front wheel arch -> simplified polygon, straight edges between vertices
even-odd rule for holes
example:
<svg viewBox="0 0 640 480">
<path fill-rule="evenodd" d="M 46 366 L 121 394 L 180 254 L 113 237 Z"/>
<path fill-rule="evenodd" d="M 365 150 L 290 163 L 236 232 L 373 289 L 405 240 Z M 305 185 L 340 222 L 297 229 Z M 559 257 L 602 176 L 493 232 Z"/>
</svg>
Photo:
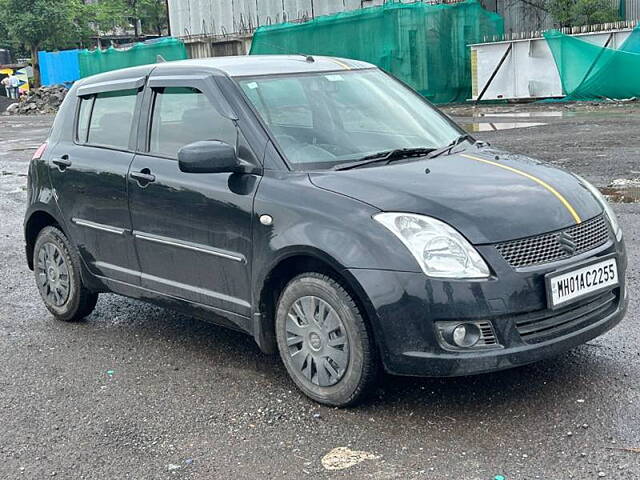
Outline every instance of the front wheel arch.
<svg viewBox="0 0 640 480">
<path fill-rule="evenodd" d="M 340 284 L 354 300 L 364 319 L 367 324 L 376 346 L 380 348 L 377 339 L 375 324 L 375 312 L 369 299 L 357 280 L 345 269 L 332 259 L 328 259 L 312 252 L 304 252 L 292 253 L 279 259 L 272 267 L 262 281 L 259 296 L 259 313 L 254 331 L 254 336 L 261 349 L 266 353 L 273 354 L 277 352 L 277 344 L 275 336 L 275 315 L 278 301 L 286 285 L 294 278 L 303 273 L 318 273 L 326 275 Z"/>
</svg>

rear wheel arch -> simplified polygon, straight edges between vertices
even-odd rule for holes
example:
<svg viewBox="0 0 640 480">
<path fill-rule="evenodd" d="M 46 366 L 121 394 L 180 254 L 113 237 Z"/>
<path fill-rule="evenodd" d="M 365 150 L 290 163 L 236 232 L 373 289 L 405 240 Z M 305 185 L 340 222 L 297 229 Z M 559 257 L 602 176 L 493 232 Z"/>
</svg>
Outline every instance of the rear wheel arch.
<svg viewBox="0 0 640 480">
<path fill-rule="evenodd" d="M 317 273 L 325 275 L 339 283 L 353 299 L 368 327 L 376 345 L 378 345 L 373 319 L 375 314 L 369 299 L 357 280 L 335 260 L 320 253 L 307 251 L 292 253 L 279 259 L 272 267 L 261 283 L 259 298 L 259 320 L 260 324 L 257 329 L 260 333 L 260 339 L 256 338 L 262 350 L 268 353 L 277 353 L 277 347 L 275 332 L 275 316 L 279 298 L 287 284 L 298 275 L 305 273 Z"/>
<path fill-rule="evenodd" d="M 43 210 L 37 210 L 30 215 L 25 225 L 25 231 L 26 251 L 28 266 L 32 271 L 34 267 L 34 247 L 39 233 L 47 226 L 54 226 L 66 234 L 60 223 L 56 218 L 49 213 Z"/>
</svg>

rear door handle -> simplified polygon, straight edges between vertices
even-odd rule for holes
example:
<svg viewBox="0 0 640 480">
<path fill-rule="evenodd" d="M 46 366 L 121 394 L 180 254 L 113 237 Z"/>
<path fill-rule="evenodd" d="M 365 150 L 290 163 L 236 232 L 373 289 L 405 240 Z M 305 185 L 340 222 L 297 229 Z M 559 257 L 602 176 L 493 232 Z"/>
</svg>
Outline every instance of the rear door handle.
<svg viewBox="0 0 640 480">
<path fill-rule="evenodd" d="M 68 155 L 64 155 L 60 157 L 54 159 L 51 161 L 61 169 L 59 170 L 64 170 L 72 165 L 72 163 Z"/>
<path fill-rule="evenodd" d="M 151 174 L 149 168 L 145 168 L 140 171 L 135 171 L 130 173 L 130 177 L 138 181 L 139 184 L 143 186 L 149 183 L 154 182 L 156 178 L 155 175 Z"/>
</svg>

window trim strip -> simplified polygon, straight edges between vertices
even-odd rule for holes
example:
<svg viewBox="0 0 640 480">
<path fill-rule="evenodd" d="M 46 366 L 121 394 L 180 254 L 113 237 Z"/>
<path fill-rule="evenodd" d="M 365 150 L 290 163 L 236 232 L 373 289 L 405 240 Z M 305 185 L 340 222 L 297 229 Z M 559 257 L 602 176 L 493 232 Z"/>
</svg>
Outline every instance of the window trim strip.
<svg viewBox="0 0 640 480">
<path fill-rule="evenodd" d="M 144 86 L 146 79 L 145 75 L 144 77 L 129 78 L 121 79 L 89 84 L 89 85 L 79 87 L 77 91 L 77 96 L 80 97 L 109 92 L 124 90 L 140 89 Z"/>
</svg>

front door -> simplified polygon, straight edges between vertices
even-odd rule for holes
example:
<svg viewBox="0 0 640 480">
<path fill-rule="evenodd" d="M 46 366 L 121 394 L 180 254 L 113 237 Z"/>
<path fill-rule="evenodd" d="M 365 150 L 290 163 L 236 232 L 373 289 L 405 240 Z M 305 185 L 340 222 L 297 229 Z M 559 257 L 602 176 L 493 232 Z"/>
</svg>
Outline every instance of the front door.
<svg viewBox="0 0 640 480">
<path fill-rule="evenodd" d="M 52 147 L 50 159 L 50 173 L 55 196 L 71 238 L 89 269 L 96 275 L 134 284 L 139 283 L 138 264 L 131 235 L 131 227 L 127 197 L 127 174 L 134 155 L 132 151 L 136 106 L 142 95 L 136 88 L 91 94 L 78 98 L 76 129 L 72 138 L 62 140 Z"/>
<path fill-rule="evenodd" d="M 219 140 L 237 146 L 238 132 L 235 122 L 219 113 L 205 84 L 202 88 L 176 86 L 175 77 L 170 86 L 164 87 L 156 81 L 148 92 L 151 115 L 148 124 L 146 153 L 135 157 L 129 173 L 129 200 L 135 245 L 140 263 L 142 286 L 153 291 L 212 307 L 220 312 L 251 317 L 251 294 L 250 283 L 252 211 L 253 200 L 260 177 L 254 175 L 225 173 L 209 174 L 181 172 L 178 167 L 177 152 L 183 146 L 199 140 Z"/>
</svg>

